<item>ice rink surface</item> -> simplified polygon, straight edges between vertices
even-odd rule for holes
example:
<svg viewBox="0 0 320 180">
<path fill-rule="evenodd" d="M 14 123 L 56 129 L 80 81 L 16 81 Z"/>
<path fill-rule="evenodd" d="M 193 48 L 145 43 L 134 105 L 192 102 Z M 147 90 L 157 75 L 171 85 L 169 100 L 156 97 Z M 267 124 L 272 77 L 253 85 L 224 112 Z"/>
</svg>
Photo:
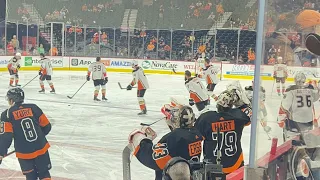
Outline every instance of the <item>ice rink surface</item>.
<svg viewBox="0 0 320 180">
<path fill-rule="evenodd" d="M 49 94 L 50 88 L 46 83 L 46 94 L 39 94 L 40 87 L 37 79 L 24 88 L 26 99 L 25 103 L 34 103 L 38 105 L 48 117 L 53 126 L 51 133 L 46 137 L 52 146 L 49 150 L 53 167 L 51 171 L 54 180 L 70 179 L 79 180 L 122 180 L 122 150 L 128 143 L 127 139 L 130 132 L 139 127 L 140 122 L 150 123 L 163 117 L 160 111 L 163 104 L 169 103 L 169 97 L 177 97 L 181 99 L 187 104 L 188 100 L 188 93 L 184 85 L 184 80 L 183 76 L 168 75 L 147 75 L 150 86 L 145 95 L 148 114 L 144 116 L 138 116 L 139 108 L 136 95 L 136 89 L 129 91 L 119 89 L 117 82 L 122 83 L 124 87 L 132 81 L 132 75 L 128 73 L 108 73 L 109 79 L 107 86 L 107 102 L 93 102 L 93 81 L 88 82 L 78 94 L 72 100 L 66 97 L 73 94 L 85 81 L 86 72 L 63 72 L 55 71 L 53 77 L 53 82 L 55 86 L 56 94 Z M 276 125 L 276 119 L 281 100 L 275 91 L 272 94 L 273 81 L 263 81 L 262 84 L 266 89 L 266 105 L 268 112 L 268 125 L 272 127 L 271 136 L 279 138 L 279 144 L 282 144 L 282 130 Z M 13 180 L 24 179 L 20 172 L 20 168 L 17 159 L 12 155 L 4 159 L 0 167 L 0 180 L 8 179 Z M 132 180 L 150 180 L 154 179 L 154 172 L 138 162 L 135 157 L 132 157 L 131 169 L 132 175 Z M 270 150 L 271 142 L 259 124 L 257 151 L 257 157 L 260 157 Z M 7 72 L 0 72 L 0 112 L 4 111 L 8 107 L 5 97 L 7 90 L 9 78 Z M 242 138 L 242 146 L 244 151 L 245 161 L 248 162 L 249 154 L 250 126 L 245 128 Z M 158 139 L 170 131 L 163 120 L 151 127 L 158 133 Z M 36 76 L 37 72 L 20 72 L 20 84 L 23 85 Z M 232 80 L 223 80 L 216 86 L 215 94 L 221 93 Z M 251 84 L 251 80 L 240 80 L 243 87 Z M 215 103 L 211 103 L 210 108 L 215 110 Z M 14 150 L 11 146 L 10 150 Z"/>
</svg>

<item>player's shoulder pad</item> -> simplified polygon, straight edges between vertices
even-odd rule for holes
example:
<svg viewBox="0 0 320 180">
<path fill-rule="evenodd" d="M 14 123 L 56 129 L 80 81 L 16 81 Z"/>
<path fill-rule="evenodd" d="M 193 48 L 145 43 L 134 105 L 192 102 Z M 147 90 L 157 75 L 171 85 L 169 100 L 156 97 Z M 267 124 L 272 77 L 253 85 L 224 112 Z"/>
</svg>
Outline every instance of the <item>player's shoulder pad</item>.
<svg viewBox="0 0 320 180">
<path fill-rule="evenodd" d="M 0 121 L 7 122 L 8 122 L 7 113 L 8 113 L 8 109 L 6 109 L 6 110 L 2 112 L 0 117 Z"/>
<path fill-rule="evenodd" d="M 286 92 L 288 92 L 294 90 L 299 89 L 299 86 L 295 85 L 293 85 L 289 86 L 286 90 Z"/>
<path fill-rule="evenodd" d="M 251 86 L 247 86 L 246 85 L 245 90 L 248 90 L 253 91 L 253 87 Z"/>
</svg>

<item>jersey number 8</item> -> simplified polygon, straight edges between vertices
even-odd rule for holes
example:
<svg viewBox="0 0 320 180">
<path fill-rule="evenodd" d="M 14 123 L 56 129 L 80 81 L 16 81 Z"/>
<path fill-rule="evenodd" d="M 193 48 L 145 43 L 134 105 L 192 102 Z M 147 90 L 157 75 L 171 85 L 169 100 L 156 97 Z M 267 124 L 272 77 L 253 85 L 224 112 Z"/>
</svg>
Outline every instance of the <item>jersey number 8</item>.
<svg viewBox="0 0 320 180">
<path fill-rule="evenodd" d="M 33 123 L 32 119 L 28 118 L 24 118 L 26 119 L 22 119 L 21 124 L 22 129 L 24 133 L 24 135 L 27 141 L 30 142 L 36 141 L 38 137 L 37 133 L 35 129 L 35 127 Z"/>
<path fill-rule="evenodd" d="M 305 106 L 305 102 L 303 101 L 307 101 L 306 102 L 307 107 L 311 107 L 312 103 L 311 99 L 310 101 L 311 96 L 310 95 L 306 95 L 306 96 L 305 100 L 303 96 L 296 96 L 297 100 L 298 98 L 297 102 L 297 106 L 298 108 L 303 107 Z"/>
</svg>

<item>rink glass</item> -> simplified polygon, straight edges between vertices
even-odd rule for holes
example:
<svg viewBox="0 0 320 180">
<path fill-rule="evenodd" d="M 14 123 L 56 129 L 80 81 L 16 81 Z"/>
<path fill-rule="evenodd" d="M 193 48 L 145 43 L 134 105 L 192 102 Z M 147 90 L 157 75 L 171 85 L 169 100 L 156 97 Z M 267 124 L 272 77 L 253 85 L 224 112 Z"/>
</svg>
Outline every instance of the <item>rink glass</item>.
<svg viewBox="0 0 320 180">
<path fill-rule="evenodd" d="M 133 27 L 121 27 L 122 15 L 102 16 L 102 20 L 89 17 L 85 19 L 71 19 L 57 18 L 53 20 L 43 18 L 38 20 L 24 19 L 16 13 L 21 0 L 10 0 L 6 3 L 8 7 L 7 19 L 0 23 L 0 36 L 7 44 L 15 34 L 20 42 L 18 50 L 25 55 L 39 55 L 38 47 L 42 44 L 45 54 L 54 55 L 50 50 L 53 46 L 58 48 L 57 56 L 91 56 L 137 58 L 141 58 L 180 60 L 192 60 L 199 46 L 206 43 L 210 50 L 208 57 L 215 61 L 238 64 L 251 69 L 255 61 L 248 61 L 248 51 L 256 52 L 256 29 L 258 2 L 248 5 L 249 0 L 226 0 L 222 2 L 226 13 L 233 12 L 229 19 L 223 26 L 219 26 L 219 15 L 215 14 L 216 21 L 211 21 L 206 18 L 191 20 L 189 26 L 186 19 L 179 20 L 174 13 L 168 15 L 169 21 L 154 23 L 150 16 L 137 17 L 137 24 Z M 288 77 L 285 84 L 286 87 L 293 84 L 293 75 L 303 66 L 310 67 L 309 71 L 305 71 L 308 81 L 316 79 L 313 75 L 318 77 L 320 73 L 318 57 L 313 55 L 306 50 L 304 40 L 306 35 L 311 32 L 320 33 L 320 25 L 316 23 L 308 27 L 300 27 L 308 25 L 297 22 L 297 16 L 304 9 L 317 9 L 319 4 L 306 1 L 280 1 L 266 0 L 265 9 L 263 40 L 263 52 L 261 62 L 261 85 L 266 89 L 266 100 L 264 104 L 267 110 L 266 125 L 271 126 L 270 139 L 260 124 L 261 117 L 258 117 L 257 128 L 255 166 L 263 165 L 265 169 L 269 167 L 270 174 L 275 173 L 270 169 L 279 167 L 277 159 L 269 163 L 269 156 L 264 156 L 272 150 L 271 146 L 277 142 L 277 146 L 284 147 L 282 130 L 277 126 L 277 115 L 281 103 L 282 95 L 278 96 L 276 89 L 277 86 L 271 74 L 266 74 L 266 69 L 273 68 L 273 61 L 280 55 L 288 66 Z M 47 6 L 44 6 L 44 0 L 25 0 L 24 2 L 33 5 L 42 15 L 63 7 L 55 7 L 55 4 L 49 1 L 45 1 Z M 158 44 L 151 50 L 147 49 L 149 41 L 156 39 L 163 41 L 168 47 Z M 1 42 L 0 55 L 12 55 L 13 53 Z M 73 13 L 82 14 L 71 8 L 73 1 L 65 1 L 65 6 Z M 112 8 L 116 13 L 127 8 L 124 4 L 119 4 Z M 252 85 L 251 76 L 241 82 L 242 87 Z M 315 13 L 311 13 L 305 16 L 316 21 L 319 16 Z M 319 105 L 315 103 L 315 118 L 319 116 Z M 248 163 L 249 151 L 247 150 L 244 153 L 246 165 Z M 194 35 L 194 39 L 184 44 L 184 37 L 191 39 Z M 251 134 L 245 134 L 242 139 L 249 139 Z M 244 149 L 248 149 L 250 144 L 243 144 Z M 197 21 L 205 21 L 202 25 L 196 24 Z M 106 35 L 96 37 L 96 33 Z M 275 49 L 274 53 L 269 52 L 271 48 Z M 176 20 L 180 24 L 173 24 Z M 110 7 L 107 13 L 112 12 Z M 258 109 L 262 108 L 260 102 Z M 194 2 L 189 0 L 188 4 Z M 148 22 L 148 27 L 144 24 Z M 190 26 L 193 22 L 194 26 Z M 64 41 L 56 41 L 62 39 Z"/>
</svg>

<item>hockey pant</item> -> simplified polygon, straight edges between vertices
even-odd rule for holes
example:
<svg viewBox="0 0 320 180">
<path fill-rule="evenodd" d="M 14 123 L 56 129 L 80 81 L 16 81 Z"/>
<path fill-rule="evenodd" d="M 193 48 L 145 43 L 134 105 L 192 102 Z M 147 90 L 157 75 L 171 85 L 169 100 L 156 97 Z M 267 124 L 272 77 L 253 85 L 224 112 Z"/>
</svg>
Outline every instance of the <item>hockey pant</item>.
<svg viewBox="0 0 320 180">
<path fill-rule="evenodd" d="M 16 85 L 18 84 L 19 80 L 19 78 L 18 71 L 13 71 L 15 70 L 8 69 L 10 76 L 10 80 L 9 85 L 13 85 L 14 81 Z"/>
<path fill-rule="evenodd" d="M 94 85 L 95 89 L 94 93 L 94 97 L 98 97 L 99 92 L 100 90 L 100 86 L 101 88 L 102 97 L 105 97 L 106 93 L 106 83 L 104 79 L 99 79 L 97 80 L 93 80 Z"/>
</svg>

